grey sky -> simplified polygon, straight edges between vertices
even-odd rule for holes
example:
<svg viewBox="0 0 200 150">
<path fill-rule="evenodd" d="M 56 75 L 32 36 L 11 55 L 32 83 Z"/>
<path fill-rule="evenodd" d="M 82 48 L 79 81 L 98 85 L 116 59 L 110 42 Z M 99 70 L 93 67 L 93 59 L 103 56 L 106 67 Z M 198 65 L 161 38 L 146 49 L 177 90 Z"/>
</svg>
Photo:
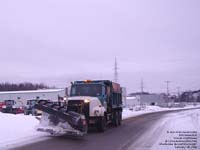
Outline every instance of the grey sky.
<svg viewBox="0 0 200 150">
<path fill-rule="evenodd" d="M 52 85 L 63 87 L 68 84 L 71 80 L 84 79 L 113 79 L 114 58 L 117 57 L 119 65 L 119 75 L 121 84 L 127 87 L 129 92 L 138 91 L 140 86 L 140 79 L 143 78 L 146 90 L 156 92 L 165 92 L 165 85 L 164 81 L 168 80 L 172 81 L 171 86 L 171 91 L 175 91 L 179 85 L 183 90 L 200 88 L 200 27 L 200 2 L 197 0 L 125 0 L 75 0 L 71 1 L 63 0 L 8 0 L 2 1 L 0 3 L 0 62 L 1 72 L 0 81 L 21 82 L 21 81 L 42 82 Z"/>
</svg>

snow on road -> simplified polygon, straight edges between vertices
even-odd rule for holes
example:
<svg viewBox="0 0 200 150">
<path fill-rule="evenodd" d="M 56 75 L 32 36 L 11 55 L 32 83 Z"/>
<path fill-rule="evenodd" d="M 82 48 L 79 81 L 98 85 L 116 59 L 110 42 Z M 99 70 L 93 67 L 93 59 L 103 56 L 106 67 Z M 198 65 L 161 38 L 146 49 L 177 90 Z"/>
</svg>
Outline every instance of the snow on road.
<svg viewBox="0 0 200 150">
<path fill-rule="evenodd" d="M 22 145 L 29 143 L 47 139 L 50 138 L 48 133 L 42 133 L 35 130 L 35 128 L 39 123 L 39 121 L 33 116 L 25 116 L 22 114 L 15 115 L 13 114 L 5 114 L 0 112 L 0 150 L 5 149 L 6 149 L 17 146 Z M 156 106 L 148 106 L 144 109 L 139 111 L 132 111 L 127 108 L 126 107 L 123 111 L 123 119 L 125 119 L 136 116 L 148 113 L 170 110 L 179 109 L 181 108 L 163 108 Z"/>
<path fill-rule="evenodd" d="M 131 145 L 128 149 L 129 150 L 182 150 L 199 150 L 200 148 L 200 109 L 195 109 L 191 110 L 183 111 L 171 114 L 167 114 L 152 127 L 141 137 Z"/>
</svg>

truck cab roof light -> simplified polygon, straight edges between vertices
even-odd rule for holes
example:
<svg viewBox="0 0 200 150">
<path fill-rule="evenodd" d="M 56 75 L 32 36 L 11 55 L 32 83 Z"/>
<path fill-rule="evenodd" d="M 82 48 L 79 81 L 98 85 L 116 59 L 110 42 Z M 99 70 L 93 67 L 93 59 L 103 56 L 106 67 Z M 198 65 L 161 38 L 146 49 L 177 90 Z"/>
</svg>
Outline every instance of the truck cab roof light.
<svg viewBox="0 0 200 150">
<path fill-rule="evenodd" d="M 90 80 L 84 80 L 85 83 L 89 83 L 93 81 Z"/>
</svg>

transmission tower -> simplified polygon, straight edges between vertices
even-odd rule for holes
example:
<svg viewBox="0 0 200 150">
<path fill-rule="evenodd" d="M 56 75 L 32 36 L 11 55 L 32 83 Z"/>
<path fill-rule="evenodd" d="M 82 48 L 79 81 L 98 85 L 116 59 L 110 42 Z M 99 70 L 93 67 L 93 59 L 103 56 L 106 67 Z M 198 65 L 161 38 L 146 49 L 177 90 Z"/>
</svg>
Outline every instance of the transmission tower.
<svg viewBox="0 0 200 150">
<path fill-rule="evenodd" d="M 144 86 L 143 79 L 141 79 L 141 93 L 145 92 L 144 91 Z"/>
<path fill-rule="evenodd" d="M 117 59 L 115 58 L 114 71 L 114 80 L 117 84 L 118 82 L 118 68 Z"/>
</svg>

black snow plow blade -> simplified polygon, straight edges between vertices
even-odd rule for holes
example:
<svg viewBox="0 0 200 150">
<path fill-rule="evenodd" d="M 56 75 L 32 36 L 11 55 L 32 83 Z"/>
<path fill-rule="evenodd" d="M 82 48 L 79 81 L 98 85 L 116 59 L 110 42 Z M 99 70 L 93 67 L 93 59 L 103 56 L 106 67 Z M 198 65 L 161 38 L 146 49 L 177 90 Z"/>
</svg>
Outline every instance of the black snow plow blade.
<svg viewBox="0 0 200 150">
<path fill-rule="evenodd" d="M 55 127 L 59 122 L 67 122 L 72 128 L 81 132 L 82 133 L 87 133 L 87 123 L 85 119 L 85 116 L 83 115 L 72 111 L 66 112 L 66 110 L 62 110 L 57 104 L 55 108 L 55 104 L 51 104 L 50 102 L 46 103 L 40 103 L 40 102 L 34 105 L 35 108 L 44 112 L 48 114 L 49 114 L 49 116 L 48 118 L 53 122 L 54 122 Z M 46 129 L 46 132 L 50 131 L 52 129 Z M 70 131 L 69 132 L 70 134 Z"/>
</svg>

